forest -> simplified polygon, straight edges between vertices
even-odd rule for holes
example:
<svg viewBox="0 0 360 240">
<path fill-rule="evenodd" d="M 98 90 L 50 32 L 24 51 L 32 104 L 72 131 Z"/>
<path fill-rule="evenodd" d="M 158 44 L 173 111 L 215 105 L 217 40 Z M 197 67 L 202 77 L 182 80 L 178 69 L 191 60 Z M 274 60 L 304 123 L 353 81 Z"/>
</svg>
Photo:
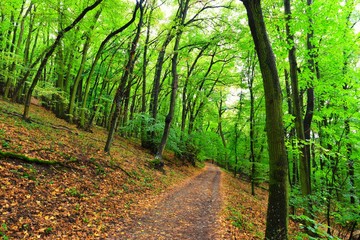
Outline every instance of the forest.
<svg viewBox="0 0 360 240">
<path fill-rule="evenodd" d="M 106 129 L 101 150 L 104 154 L 110 154 L 120 137 L 137 143 L 152 154 L 151 165 L 161 171 L 165 166 L 164 151 L 170 151 L 185 164 L 194 166 L 211 160 L 234 176 L 248 181 L 251 194 L 255 197 L 262 188 L 269 190 L 265 239 L 288 239 L 289 220 L 300 223 L 303 230 L 296 239 L 357 239 L 360 235 L 360 42 L 360 0 L 301 0 L 297 1 L 239 0 L 139 0 L 135 1 L 97 0 L 13 0 L 0 2 L 0 96 L 4 101 L 22 105 L 21 120 L 33 125 L 33 107 L 41 106 L 54 113 L 56 117 L 91 135 L 99 127 Z M 1 152 L 7 147 L 3 137 Z"/>
</svg>

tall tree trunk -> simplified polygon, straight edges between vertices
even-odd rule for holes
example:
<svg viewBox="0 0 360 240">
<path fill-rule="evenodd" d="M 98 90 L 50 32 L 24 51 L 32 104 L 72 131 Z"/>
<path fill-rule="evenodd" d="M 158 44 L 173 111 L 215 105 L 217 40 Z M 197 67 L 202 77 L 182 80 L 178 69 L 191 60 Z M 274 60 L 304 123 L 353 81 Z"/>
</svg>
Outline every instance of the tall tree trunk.
<svg viewBox="0 0 360 240">
<path fill-rule="evenodd" d="M 146 84 L 147 78 L 147 74 L 148 56 L 147 57 L 148 51 L 148 47 L 150 38 L 150 34 L 152 15 L 154 10 L 153 6 L 156 2 L 152 0 L 150 8 L 151 7 L 150 11 L 148 15 L 147 22 L 146 36 L 145 40 L 143 56 L 142 77 L 142 83 L 141 104 L 141 114 L 142 112 L 144 118 L 142 119 L 141 126 L 141 142 L 142 146 L 146 145 L 145 142 L 147 142 L 146 127 L 145 117 L 146 109 L 146 94 L 147 82 Z"/>
<path fill-rule="evenodd" d="M 304 130 L 302 115 L 300 93 L 299 91 L 297 69 L 296 52 L 294 37 L 290 27 L 291 22 L 291 9 L 290 0 L 284 0 L 284 5 L 286 17 L 286 24 L 287 42 L 289 50 L 288 53 L 288 57 L 290 68 L 290 75 L 292 92 L 293 106 L 293 114 L 295 118 L 295 126 L 298 139 L 300 143 L 299 145 L 300 151 L 299 157 L 300 161 L 300 174 L 301 190 L 304 197 L 311 193 L 310 168 L 310 155 L 307 154 L 307 145 Z"/>
<path fill-rule="evenodd" d="M 128 22 L 118 29 L 110 33 L 102 42 L 97 52 L 91 67 L 85 83 L 85 93 L 89 85 L 95 70 L 96 65 L 101 56 L 104 49 L 107 43 L 114 37 L 118 34 L 122 32 L 126 29 L 134 22 L 136 17 L 136 13 L 139 7 L 139 3 L 137 2 L 134 9 L 132 17 Z M 87 100 L 87 96 L 86 92 L 84 96 L 85 96 L 83 100 L 82 99 L 82 104 L 80 114 L 80 127 L 84 128 L 85 124 L 85 116 Z"/>
<path fill-rule="evenodd" d="M 175 24 L 169 31 L 167 35 L 165 40 L 162 45 L 157 58 L 155 69 L 153 84 L 150 101 L 149 107 L 149 111 L 150 115 L 152 118 L 152 124 L 155 124 L 157 117 L 158 109 L 159 95 L 161 87 L 161 84 L 160 84 L 163 67 L 165 57 L 166 49 L 169 44 L 174 37 L 173 31 L 175 27 Z M 148 149 L 149 149 L 154 153 L 156 153 L 157 149 L 157 147 L 154 141 L 155 136 L 155 132 L 154 131 L 150 131 L 146 133 L 146 135 L 142 140 L 142 146 Z"/>
<path fill-rule="evenodd" d="M 184 133 L 186 124 L 186 119 L 188 114 L 189 108 L 187 102 L 188 104 L 187 97 L 187 90 L 189 81 L 192 74 L 198 61 L 203 54 L 205 50 L 209 47 L 210 43 L 206 43 L 200 50 L 190 67 L 188 67 L 188 69 L 184 85 L 182 95 L 182 108 L 181 127 L 181 132 Z"/>
<path fill-rule="evenodd" d="M 179 79 L 177 68 L 177 64 L 179 52 L 179 46 L 188 9 L 189 4 L 189 0 L 181 0 L 179 3 L 179 9 L 177 19 L 180 24 L 177 26 L 176 33 L 175 41 L 173 50 L 172 65 L 172 89 L 171 93 L 169 111 L 167 116 L 166 116 L 164 129 L 160 144 L 159 144 L 155 159 L 159 160 L 157 167 L 161 168 L 165 165 L 162 157 L 168 138 L 170 131 L 171 123 L 174 116 L 176 101 L 176 95 L 178 87 L 178 77 Z"/>
<path fill-rule="evenodd" d="M 100 110 L 100 104 L 102 100 L 102 96 L 105 89 L 109 84 L 107 80 L 108 74 L 112 65 L 112 63 L 116 54 L 117 51 L 114 51 L 108 64 L 107 65 L 107 69 L 105 74 L 103 77 L 102 86 L 98 97 L 94 99 L 93 104 L 93 111 L 92 111 L 89 119 L 85 128 L 85 130 L 90 131 L 93 124 L 96 116 Z"/>
<path fill-rule="evenodd" d="M 66 33 L 75 27 L 83 18 L 87 13 L 99 5 L 103 0 L 97 0 L 95 3 L 85 8 L 75 20 L 69 25 L 66 28 L 59 32 L 53 44 L 46 50 L 45 51 L 45 56 L 41 62 L 41 63 L 31 84 L 26 96 L 23 116 L 24 120 L 29 118 L 29 113 L 30 105 L 32 94 L 40 78 L 41 74 L 47 63 L 49 59 L 55 50 L 57 46 L 60 42 L 64 35 Z"/>
<path fill-rule="evenodd" d="M 288 113 L 292 115 L 294 115 L 293 104 L 291 87 L 291 84 L 289 80 L 289 74 L 287 70 L 285 69 L 284 73 L 285 77 L 287 105 L 288 105 Z M 292 153 L 292 175 L 291 175 L 289 170 L 289 182 L 291 187 L 297 184 L 298 180 L 298 158 L 294 155 L 296 154 Z M 289 132 L 289 140 L 291 141 L 292 149 L 296 149 L 297 148 L 296 143 L 296 139 L 294 139 L 296 135 L 296 130 L 295 128 L 291 128 Z M 289 160 L 289 155 L 288 157 L 288 162 Z M 289 161 L 289 165 L 290 167 L 290 163 Z"/>
<path fill-rule="evenodd" d="M 137 2 L 136 7 L 134 12 L 134 16 L 136 16 L 137 9 L 140 8 L 140 18 L 137 27 L 135 36 L 131 44 L 128 61 L 124 72 L 120 81 L 120 83 L 116 92 L 113 103 L 115 108 L 111 121 L 110 127 L 106 144 L 104 150 L 106 152 L 110 152 L 110 149 L 114 134 L 117 127 L 119 117 L 122 103 L 123 103 L 126 89 L 126 85 L 128 81 L 128 79 L 131 75 L 133 71 L 134 67 L 134 63 L 135 55 L 138 43 L 140 37 L 144 11 L 143 0 L 139 1 L 141 2 Z"/>
<path fill-rule="evenodd" d="M 255 195 L 255 182 L 256 175 L 255 177 L 256 172 L 254 143 L 255 143 L 254 133 L 255 121 L 254 116 L 255 112 L 254 101 L 254 93 L 253 89 L 254 73 L 255 63 L 253 54 L 250 51 L 248 55 L 247 71 L 246 76 L 248 83 L 248 87 L 250 94 L 250 116 L 249 121 L 250 127 L 250 131 L 249 135 L 250 139 L 250 155 L 249 159 L 251 164 L 251 193 L 254 197 Z"/>
<path fill-rule="evenodd" d="M 70 97 L 68 113 L 68 119 L 70 123 L 73 123 L 74 117 L 75 99 L 80 81 L 84 70 L 87 57 L 87 55 L 90 45 L 91 39 L 91 35 L 97 21 L 101 13 L 101 9 L 100 11 L 99 9 L 95 15 L 94 20 L 89 30 L 86 34 L 85 42 L 83 48 L 82 52 L 82 56 L 79 68 L 73 84 L 71 93 Z"/>
<path fill-rule="evenodd" d="M 265 238 L 277 240 L 287 239 L 288 219 L 288 165 L 285 146 L 282 107 L 282 96 L 275 59 L 267 33 L 260 4 L 260 0 L 242 0 L 246 8 L 251 32 L 259 60 L 261 72 L 262 73 L 266 104 L 266 128 L 268 141 L 269 155 L 269 165 L 270 169 L 269 176 L 269 194 Z"/>
<path fill-rule="evenodd" d="M 316 76 L 316 71 L 315 60 L 316 56 L 315 51 L 316 51 L 315 46 L 313 42 L 314 41 L 313 36 L 314 35 L 313 28 L 313 22 L 311 10 L 312 0 L 307 0 L 308 9 L 311 13 L 308 13 L 309 19 L 309 29 L 307 35 L 307 42 L 308 58 L 309 56 L 308 63 L 308 68 L 310 72 L 310 78 L 308 84 L 307 91 L 306 89 L 307 101 L 306 110 L 303 122 L 305 140 L 306 142 L 304 148 L 305 148 L 304 152 L 306 161 L 306 164 L 304 164 L 304 171 L 306 179 L 307 187 L 306 185 L 307 194 L 311 194 L 311 153 L 310 151 L 311 147 L 310 143 L 311 137 L 311 126 L 314 108 L 314 102 L 315 100 L 313 83 Z M 304 178 L 300 175 L 301 179 Z"/>
</svg>

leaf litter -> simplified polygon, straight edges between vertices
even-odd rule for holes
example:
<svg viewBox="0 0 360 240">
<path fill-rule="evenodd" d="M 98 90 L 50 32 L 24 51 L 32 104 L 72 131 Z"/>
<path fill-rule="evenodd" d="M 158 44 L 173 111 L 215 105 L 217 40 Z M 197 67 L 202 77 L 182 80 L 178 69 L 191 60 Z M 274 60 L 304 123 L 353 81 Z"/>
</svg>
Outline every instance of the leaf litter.
<svg viewBox="0 0 360 240">
<path fill-rule="evenodd" d="M 0 100 L 0 152 L 11 152 L 47 161 L 58 161 L 60 165 L 30 164 L 25 161 L 8 157 L 0 159 L 0 236 L 17 239 L 128 239 L 141 233 L 151 239 L 186 239 L 186 229 L 193 228 L 196 221 L 200 221 L 195 211 L 200 209 L 198 215 L 204 213 L 205 223 L 198 224 L 201 230 L 190 233 L 191 239 L 264 239 L 267 198 L 267 191 L 259 188 L 255 197 L 251 196 L 249 183 L 233 177 L 224 170 L 219 180 L 220 190 L 213 189 L 211 184 L 204 188 L 205 182 L 194 184 L 198 178 L 205 170 L 184 165 L 175 158 L 173 153 L 165 152 L 165 174 L 148 167 L 153 156 L 134 141 L 116 136 L 110 156 L 102 152 L 107 132 L 103 128 L 93 127 L 91 133 L 80 130 L 41 107 L 32 105 L 32 124 L 21 120 L 22 105 L 10 103 Z M 168 215 L 176 220 L 176 224 L 156 217 L 163 215 L 162 208 L 167 209 Z M 176 192 L 184 194 L 179 206 L 171 202 Z M 155 223 L 144 227 L 151 218 Z M 201 195 L 205 196 L 206 204 L 201 201 Z M 214 197 L 209 197 L 213 192 L 217 192 Z M 194 218 L 189 219 L 184 212 Z"/>
</svg>

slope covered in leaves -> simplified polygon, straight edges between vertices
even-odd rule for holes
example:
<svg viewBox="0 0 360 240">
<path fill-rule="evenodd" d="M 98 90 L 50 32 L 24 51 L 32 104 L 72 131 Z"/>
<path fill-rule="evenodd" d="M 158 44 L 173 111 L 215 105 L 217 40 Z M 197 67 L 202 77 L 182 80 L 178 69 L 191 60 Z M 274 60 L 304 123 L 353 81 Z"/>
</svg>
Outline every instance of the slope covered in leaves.
<svg viewBox="0 0 360 240">
<path fill-rule="evenodd" d="M 20 239 L 104 239 L 118 234 L 122 227 L 131 221 L 134 215 L 140 215 L 147 209 L 151 209 L 168 194 L 170 189 L 188 182 L 201 172 L 201 169 L 185 166 L 170 153 L 166 153 L 165 173 L 153 170 L 151 164 L 153 157 L 136 143 L 117 136 L 112 147 L 111 156 L 103 153 L 102 149 L 105 142 L 107 133 L 105 129 L 94 127 L 92 133 L 79 130 L 75 126 L 55 117 L 53 114 L 38 106 L 32 106 L 32 123 L 21 120 L 22 106 L 4 101 L 0 101 L 0 236 L 4 238 Z M 221 239 L 260 239 L 264 238 L 267 197 L 267 191 L 257 188 L 257 197 L 250 195 L 250 187 L 248 183 L 232 177 L 230 173 L 223 171 L 221 183 L 222 209 L 220 226 L 215 226 Z"/>
<path fill-rule="evenodd" d="M 195 168 L 184 166 L 168 153 L 166 157 L 165 174 L 154 170 L 150 167 L 153 156 L 145 151 L 137 144 L 119 137 L 115 139 L 111 156 L 104 154 L 102 150 L 106 139 L 106 133 L 104 129 L 94 127 L 92 133 L 82 131 L 60 119 L 39 106 L 32 106 L 32 123 L 24 122 L 20 116 L 23 106 L 0 101 L 0 149 L 1 153 L 0 164 L 0 233 L 2 237 L 32 239 L 90 239 L 105 238 L 111 235 L 122 221 L 124 221 L 140 199 L 152 199 L 158 194 L 199 170 Z"/>
</svg>

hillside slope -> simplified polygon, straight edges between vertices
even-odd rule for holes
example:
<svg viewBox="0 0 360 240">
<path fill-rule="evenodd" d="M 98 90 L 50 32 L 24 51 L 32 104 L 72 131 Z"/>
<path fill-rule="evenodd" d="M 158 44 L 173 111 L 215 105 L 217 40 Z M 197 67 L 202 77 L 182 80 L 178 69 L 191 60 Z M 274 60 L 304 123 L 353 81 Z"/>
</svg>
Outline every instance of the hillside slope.
<svg viewBox="0 0 360 240">
<path fill-rule="evenodd" d="M 92 133 L 82 131 L 63 120 L 57 118 L 50 112 L 39 106 L 32 106 L 32 124 L 21 120 L 22 105 L 0 101 L 0 237 L 14 239 L 102 239 L 116 235 L 123 223 L 131 221 L 131 217 L 152 207 L 163 198 L 173 188 L 197 176 L 203 169 L 184 165 L 169 152 L 165 154 L 165 172 L 156 171 L 151 167 L 152 155 L 134 142 L 116 136 L 110 155 L 104 154 L 102 150 L 106 139 L 106 130 L 94 127 Z M 214 226 L 221 239 L 262 239 L 264 235 L 267 198 L 267 192 L 258 188 L 256 197 L 251 196 L 249 183 L 233 178 L 230 173 L 223 171 L 221 182 L 222 210 L 220 214 L 221 220 L 220 226 Z"/>
<path fill-rule="evenodd" d="M 82 131 L 62 120 L 57 118 L 51 113 L 38 106 L 32 106 L 32 124 L 21 120 L 22 105 L 0 101 L 0 150 L 2 154 L 0 162 L 0 181 L 1 185 L 0 198 L 0 229 L 1 235 L 16 238 L 37 239 L 35 238 L 67 239 L 103 238 L 115 230 L 122 219 L 127 218 L 129 212 L 140 199 L 150 199 L 189 176 L 193 175 L 201 169 L 188 166 L 184 166 L 167 152 L 166 158 L 165 174 L 154 170 L 149 166 L 153 159 L 152 155 L 145 151 L 137 144 L 119 137 L 115 139 L 110 156 L 102 152 L 106 137 L 106 130 L 94 127 L 92 133 Z M 35 161 L 40 163 L 31 163 L 30 160 Z M 5 153 L 17 153 L 11 155 Z"/>
</svg>

